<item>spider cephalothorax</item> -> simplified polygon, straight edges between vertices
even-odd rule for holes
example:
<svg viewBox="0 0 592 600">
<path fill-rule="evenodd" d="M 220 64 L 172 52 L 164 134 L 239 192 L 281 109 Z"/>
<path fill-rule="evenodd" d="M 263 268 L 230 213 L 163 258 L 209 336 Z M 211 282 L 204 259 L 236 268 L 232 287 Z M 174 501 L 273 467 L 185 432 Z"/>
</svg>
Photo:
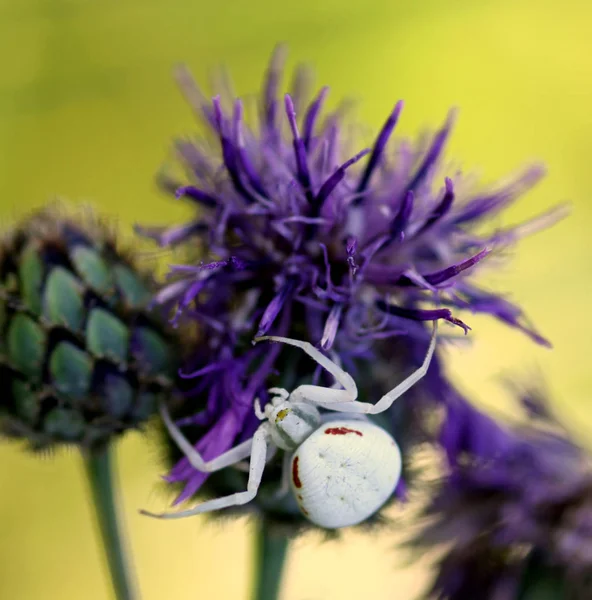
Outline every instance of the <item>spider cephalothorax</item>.
<svg viewBox="0 0 592 600">
<path fill-rule="evenodd" d="M 301 385 L 290 393 L 282 388 L 271 388 L 272 400 L 262 409 L 255 401 L 255 412 L 261 423 L 253 437 L 210 461 L 204 461 L 172 420 L 165 405 L 161 406 L 161 414 L 172 437 L 195 469 L 204 472 L 213 472 L 240 463 L 250 455 L 249 478 L 246 491 L 207 501 L 185 511 L 159 514 L 143 513 L 160 518 L 179 518 L 249 503 L 257 494 L 266 463 L 278 448 L 284 451 L 283 478 L 278 494 L 286 494 L 291 487 L 302 513 L 312 522 L 329 530 L 361 523 L 377 511 L 393 494 L 401 473 L 401 456 L 396 442 L 385 430 L 369 421 L 365 415 L 383 412 L 398 398 L 426 374 L 435 348 L 437 324 L 435 320 L 431 341 L 422 365 L 375 404 L 357 401 L 357 387 L 352 377 L 308 342 L 273 336 L 260 338 L 255 341 L 269 340 L 299 347 L 335 378 L 336 384 L 329 388 L 313 385 Z M 319 407 L 333 412 L 322 414 Z"/>
</svg>

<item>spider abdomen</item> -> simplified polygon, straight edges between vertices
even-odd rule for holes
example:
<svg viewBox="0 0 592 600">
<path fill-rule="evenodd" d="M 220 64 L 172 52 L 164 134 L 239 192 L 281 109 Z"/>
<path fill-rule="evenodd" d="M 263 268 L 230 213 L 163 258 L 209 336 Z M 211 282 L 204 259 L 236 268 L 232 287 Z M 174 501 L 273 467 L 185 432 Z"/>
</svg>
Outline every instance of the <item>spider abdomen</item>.
<svg viewBox="0 0 592 600">
<path fill-rule="evenodd" d="M 343 419 L 328 422 L 320 426 L 293 454 L 291 468 L 291 483 L 293 492 L 304 515 L 315 524 L 328 529 L 355 525 L 365 520 L 378 510 L 392 495 L 400 477 L 401 469 L 401 456 L 397 444 L 385 430 L 370 422 Z"/>
</svg>

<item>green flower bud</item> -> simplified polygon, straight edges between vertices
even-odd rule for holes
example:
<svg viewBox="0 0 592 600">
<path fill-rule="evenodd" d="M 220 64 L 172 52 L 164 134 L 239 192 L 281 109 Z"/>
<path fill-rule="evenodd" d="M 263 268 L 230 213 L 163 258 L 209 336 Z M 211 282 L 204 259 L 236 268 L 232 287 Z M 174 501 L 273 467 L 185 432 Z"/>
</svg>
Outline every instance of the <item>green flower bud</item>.
<svg viewBox="0 0 592 600">
<path fill-rule="evenodd" d="M 154 288 L 151 278 L 138 270 L 129 254 L 120 251 L 115 233 L 91 215 L 77 218 L 53 207 L 44 209 L 26 219 L 0 239 L 0 375 L 2 382 L 0 401 L 0 432 L 7 436 L 26 440 L 32 449 L 42 449 L 62 443 L 77 445 L 85 449 L 95 449 L 107 443 L 111 437 L 130 429 L 140 428 L 156 409 L 159 400 L 170 394 L 177 367 L 175 339 L 161 317 L 148 308 Z"/>
</svg>

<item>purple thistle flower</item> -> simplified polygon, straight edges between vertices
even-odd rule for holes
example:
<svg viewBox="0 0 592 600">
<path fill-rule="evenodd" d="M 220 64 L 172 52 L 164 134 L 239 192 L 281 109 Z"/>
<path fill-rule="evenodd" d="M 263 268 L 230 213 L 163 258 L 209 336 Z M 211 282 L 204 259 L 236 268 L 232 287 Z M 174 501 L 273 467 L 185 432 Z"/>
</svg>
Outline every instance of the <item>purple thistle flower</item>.
<svg viewBox="0 0 592 600">
<path fill-rule="evenodd" d="M 515 241 L 519 232 L 513 229 L 483 233 L 482 223 L 502 210 L 543 176 L 543 168 L 533 165 L 511 183 L 484 194 L 471 191 L 461 174 L 445 177 L 441 157 L 454 120 L 452 112 L 428 145 L 393 140 L 393 133 L 404 105 L 398 101 L 370 148 L 351 150 L 344 137 L 343 114 L 338 110 L 321 117 L 328 88 L 323 88 L 308 105 L 301 86 L 279 100 L 283 53 L 277 52 L 270 63 L 260 100 L 258 126 L 248 126 L 242 101 L 217 96 L 209 103 L 184 69 L 179 72 L 180 85 L 208 132 L 203 138 L 177 140 L 175 150 L 187 178 L 183 180 L 167 175 L 160 178 L 164 188 L 196 205 L 195 219 L 181 227 L 141 230 L 162 246 L 172 246 L 207 257 L 210 263 L 173 268 L 172 279 L 154 300 L 174 312 L 173 323 L 182 328 L 198 326 L 201 334 L 183 376 L 192 379 L 177 416 L 183 416 L 184 432 L 207 459 L 215 456 L 252 435 L 258 423 L 252 411 L 255 396 L 266 402 L 266 388 L 276 383 L 289 389 L 310 375 L 311 365 L 292 352 L 250 347 L 253 337 L 272 334 L 307 340 L 336 355 L 353 375 L 367 373 L 366 389 L 360 385 L 360 398 L 367 398 L 373 375 L 367 368 L 378 354 L 386 358 L 391 377 L 409 372 L 421 361 L 428 335 L 425 321 L 444 320 L 466 331 L 470 328 L 450 311 L 457 308 L 490 314 L 545 344 L 545 340 L 527 324 L 520 309 L 495 293 L 479 289 L 471 279 L 476 267 L 496 247 Z M 207 479 L 182 458 L 166 479 L 186 486 L 177 501 L 187 500 Z M 233 492 L 238 475 L 243 488 L 242 474 L 224 472 L 208 476 L 217 494 Z M 412 392 L 442 387 L 443 378 L 439 374 Z M 546 224 L 556 219 L 553 213 L 542 220 Z"/>
<path fill-rule="evenodd" d="M 479 597 L 485 600 L 512 600 L 526 597 L 530 586 L 542 585 L 566 591 L 545 596 L 581 599 L 592 597 L 592 460 L 588 453 L 577 445 L 553 415 L 542 391 L 534 388 L 521 390 L 520 401 L 530 420 L 523 426 L 502 424 L 478 410 L 458 395 L 449 398 L 440 440 L 447 460 L 448 470 L 426 510 L 427 524 L 413 544 L 417 547 L 433 549 L 441 544 L 446 548 L 440 560 L 431 593 L 435 598 L 451 600 Z M 542 583 L 542 575 L 550 580 Z"/>
</svg>

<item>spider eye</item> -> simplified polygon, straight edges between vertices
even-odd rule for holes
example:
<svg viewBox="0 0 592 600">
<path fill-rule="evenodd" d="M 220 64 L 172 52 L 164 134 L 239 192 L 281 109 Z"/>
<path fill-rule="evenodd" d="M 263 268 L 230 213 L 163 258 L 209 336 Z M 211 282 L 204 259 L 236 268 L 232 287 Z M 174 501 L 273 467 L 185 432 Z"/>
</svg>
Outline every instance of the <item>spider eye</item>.
<svg viewBox="0 0 592 600">
<path fill-rule="evenodd" d="M 276 424 L 282 421 L 291 411 L 290 409 L 283 409 L 278 412 L 275 421 Z"/>
</svg>

